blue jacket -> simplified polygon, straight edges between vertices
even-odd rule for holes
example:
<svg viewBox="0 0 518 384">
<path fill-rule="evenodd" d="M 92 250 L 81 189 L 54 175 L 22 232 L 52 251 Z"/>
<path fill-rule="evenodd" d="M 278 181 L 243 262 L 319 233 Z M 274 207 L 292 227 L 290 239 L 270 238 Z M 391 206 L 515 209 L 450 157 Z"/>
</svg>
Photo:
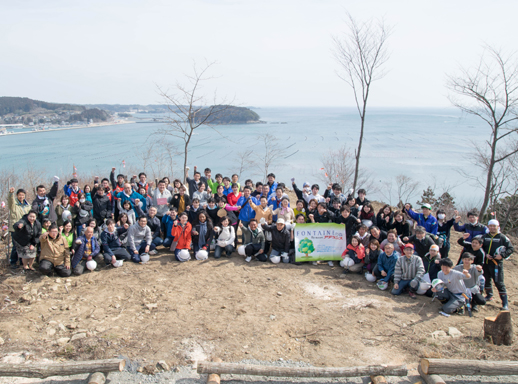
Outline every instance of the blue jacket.
<svg viewBox="0 0 518 384">
<path fill-rule="evenodd" d="M 487 227 L 484 225 L 479 223 L 473 224 L 469 222 L 463 225 L 459 225 L 461 224 L 455 222 L 453 226 L 454 226 L 455 231 L 469 233 L 470 235 L 466 241 L 471 241 L 474 237 L 479 235 L 483 235 L 489 232 Z"/>
<path fill-rule="evenodd" d="M 275 195 L 277 187 L 278 187 L 278 184 L 275 180 L 274 182 L 270 187 L 267 198 L 269 199 L 273 193 L 274 196 Z"/>
<path fill-rule="evenodd" d="M 123 192 L 119 192 L 116 196 L 117 198 L 121 200 L 121 205 L 122 207 L 125 201 L 130 201 L 131 205 L 133 208 L 135 212 L 136 217 L 140 217 L 138 212 L 135 208 L 135 200 L 138 199 L 142 202 L 142 208 L 141 206 L 142 211 L 146 212 L 146 198 L 134 191 L 133 190 L 131 194 L 129 197 Z"/>
<path fill-rule="evenodd" d="M 77 246 L 77 248 L 71 263 L 71 267 L 74 268 L 78 265 L 83 258 L 87 240 L 84 235 L 79 237 L 78 237 L 76 241 L 79 240 L 81 241 L 81 244 Z M 96 238 L 92 237 L 90 240 L 92 245 L 92 249 L 91 258 L 96 257 L 100 252 L 100 247 L 98 242 Z"/>
<path fill-rule="evenodd" d="M 231 183 L 227 189 L 223 184 L 223 193 L 226 197 L 227 196 L 231 193 L 233 192 L 232 189 Z"/>
<path fill-rule="evenodd" d="M 393 275 L 395 270 L 395 266 L 398 259 L 401 255 L 395 250 L 392 255 L 392 256 L 388 257 L 385 252 L 382 252 L 378 258 L 378 268 L 380 272 L 384 270 L 387 274 L 387 276 L 380 278 L 381 281 L 389 282 Z"/>
<path fill-rule="evenodd" d="M 175 219 L 177 218 L 173 219 L 168 215 L 164 215 L 162 218 L 162 222 L 165 226 L 166 228 L 165 232 L 166 238 L 174 238 L 171 233 L 174 222 Z"/>
<path fill-rule="evenodd" d="M 116 228 L 114 233 L 109 233 L 106 228 L 101 234 L 100 239 L 102 244 L 103 252 L 109 256 L 113 256 L 112 249 L 119 249 L 124 247 L 119 237 L 120 234 L 126 232 L 126 228 Z"/>
<path fill-rule="evenodd" d="M 237 206 L 241 206 L 241 208 L 238 219 L 242 221 L 249 222 L 253 217 L 254 219 L 256 214 L 255 212 L 252 208 L 250 204 L 249 205 L 250 201 L 257 205 L 260 205 L 260 203 L 256 198 L 249 196 L 248 201 L 245 206 L 245 201 L 247 201 L 247 199 L 243 196 L 242 196 L 238 199 L 237 204 Z"/>
<path fill-rule="evenodd" d="M 424 215 L 422 213 L 418 213 L 414 212 L 411 208 L 405 212 L 411 217 L 411 218 L 417 222 L 419 226 L 423 226 L 428 233 L 432 234 L 437 235 L 438 225 L 436 218 L 434 216 L 430 215 L 425 219 Z"/>
</svg>

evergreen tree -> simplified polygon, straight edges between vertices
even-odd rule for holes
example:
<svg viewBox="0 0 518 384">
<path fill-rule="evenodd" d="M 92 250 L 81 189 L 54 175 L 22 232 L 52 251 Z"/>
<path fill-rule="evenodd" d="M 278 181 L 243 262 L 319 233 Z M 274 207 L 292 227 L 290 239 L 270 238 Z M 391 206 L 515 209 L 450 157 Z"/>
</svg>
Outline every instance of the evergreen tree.
<svg viewBox="0 0 518 384">
<path fill-rule="evenodd" d="M 424 189 L 422 196 L 421 195 L 421 200 L 416 203 L 419 207 L 426 203 L 431 205 L 433 209 L 435 207 L 437 203 L 437 199 L 433 190 L 430 186 L 425 190 Z"/>
</svg>

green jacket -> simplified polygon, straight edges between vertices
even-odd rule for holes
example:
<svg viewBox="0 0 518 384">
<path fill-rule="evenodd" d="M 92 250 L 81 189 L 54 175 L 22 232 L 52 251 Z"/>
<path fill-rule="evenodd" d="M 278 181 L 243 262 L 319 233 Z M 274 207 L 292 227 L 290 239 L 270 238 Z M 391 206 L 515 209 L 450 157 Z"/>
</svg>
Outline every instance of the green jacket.
<svg viewBox="0 0 518 384">
<path fill-rule="evenodd" d="M 14 193 L 8 193 L 8 207 L 11 215 L 10 220 L 10 224 L 9 231 L 14 232 L 13 225 L 17 222 L 33 208 L 31 206 L 25 199 L 22 204 L 16 197 L 15 199 Z"/>
<path fill-rule="evenodd" d="M 209 180 L 208 178 L 207 183 L 213 195 L 217 193 L 217 188 L 219 185 L 223 185 L 223 183 L 219 183 L 216 181 L 212 181 L 210 178 Z"/>
</svg>

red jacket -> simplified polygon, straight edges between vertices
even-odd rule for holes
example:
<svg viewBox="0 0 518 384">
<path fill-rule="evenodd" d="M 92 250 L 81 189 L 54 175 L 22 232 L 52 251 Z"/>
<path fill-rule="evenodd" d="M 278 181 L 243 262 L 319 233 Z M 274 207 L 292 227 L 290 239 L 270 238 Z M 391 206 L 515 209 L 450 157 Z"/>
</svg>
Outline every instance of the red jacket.
<svg viewBox="0 0 518 384">
<path fill-rule="evenodd" d="M 233 192 L 227 195 L 227 201 L 229 205 L 234 206 L 236 205 L 238 200 L 241 196 L 241 193 L 238 193 L 237 197 Z"/>
<path fill-rule="evenodd" d="M 359 260 L 363 260 L 365 257 L 365 250 L 363 245 L 361 244 L 360 244 L 356 247 L 352 246 L 352 244 L 348 244 L 342 255 L 342 259 L 346 257 L 349 251 L 353 251 L 356 255 L 356 256 Z"/>
<path fill-rule="evenodd" d="M 188 221 L 183 229 L 180 224 L 174 225 L 171 230 L 171 234 L 174 239 L 173 241 L 177 242 L 176 249 L 190 249 L 191 245 L 192 238 L 191 236 L 192 226 Z"/>
</svg>

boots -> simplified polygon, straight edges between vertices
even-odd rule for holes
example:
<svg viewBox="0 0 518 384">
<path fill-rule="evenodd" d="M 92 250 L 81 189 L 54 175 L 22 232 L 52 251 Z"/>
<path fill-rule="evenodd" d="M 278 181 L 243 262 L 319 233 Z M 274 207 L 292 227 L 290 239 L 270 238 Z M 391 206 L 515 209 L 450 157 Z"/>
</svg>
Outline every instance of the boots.
<svg viewBox="0 0 518 384">
<path fill-rule="evenodd" d="M 502 302 L 502 306 L 501 310 L 508 310 L 508 299 L 507 294 L 500 294 L 500 297 Z"/>
</svg>

